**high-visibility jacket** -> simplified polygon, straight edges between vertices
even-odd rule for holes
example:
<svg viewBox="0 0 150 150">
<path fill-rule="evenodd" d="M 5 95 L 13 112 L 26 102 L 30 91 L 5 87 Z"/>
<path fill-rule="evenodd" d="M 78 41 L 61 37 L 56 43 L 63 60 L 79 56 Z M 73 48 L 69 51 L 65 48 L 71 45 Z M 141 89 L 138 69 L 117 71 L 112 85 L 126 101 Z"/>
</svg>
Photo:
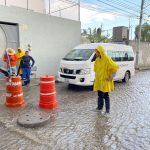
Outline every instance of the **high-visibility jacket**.
<svg viewBox="0 0 150 150">
<path fill-rule="evenodd" d="M 19 67 L 22 57 L 26 55 L 25 54 L 24 52 L 19 52 L 21 53 L 17 52 L 16 54 L 18 65 Z"/>
<path fill-rule="evenodd" d="M 20 65 L 20 63 L 23 56 L 25 56 L 25 54 L 20 47 L 21 52 L 17 52 L 16 54 L 17 58 L 18 68 Z M 22 69 L 20 68 L 19 73 L 21 76 L 22 72 Z"/>
<path fill-rule="evenodd" d="M 4 54 L 4 58 L 3 59 L 5 63 L 6 61 L 7 68 L 11 67 L 15 67 L 17 64 L 17 59 L 16 54 L 10 55 L 8 55 L 10 61 L 10 65 L 12 66 L 9 66 L 8 60 L 6 54 Z"/>
</svg>

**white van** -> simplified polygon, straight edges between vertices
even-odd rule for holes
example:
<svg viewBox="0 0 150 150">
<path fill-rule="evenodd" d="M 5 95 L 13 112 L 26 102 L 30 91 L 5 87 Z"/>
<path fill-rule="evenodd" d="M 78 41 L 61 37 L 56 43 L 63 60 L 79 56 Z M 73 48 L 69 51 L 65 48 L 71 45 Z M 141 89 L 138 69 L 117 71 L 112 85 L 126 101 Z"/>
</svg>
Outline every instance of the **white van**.
<svg viewBox="0 0 150 150">
<path fill-rule="evenodd" d="M 135 60 L 135 59 L 132 47 L 130 46 L 118 44 L 106 43 L 93 43 L 89 44 L 83 44 L 79 45 L 69 52 L 61 61 L 60 65 L 60 69 L 58 72 L 58 81 L 65 82 L 69 84 L 79 85 L 84 86 L 88 86 L 93 85 L 95 76 L 94 69 L 94 62 L 96 58 L 95 51 L 96 47 L 101 45 L 104 47 L 106 54 L 110 56 L 114 61 L 116 61 L 120 68 L 117 72 L 114 78 L 115 82 L 117 80 L 121 80 L 125 82 L 129 82 L 127 81 L 134 75 L 135 71 L 135 66 L 134 68 Z"/>
</svg>

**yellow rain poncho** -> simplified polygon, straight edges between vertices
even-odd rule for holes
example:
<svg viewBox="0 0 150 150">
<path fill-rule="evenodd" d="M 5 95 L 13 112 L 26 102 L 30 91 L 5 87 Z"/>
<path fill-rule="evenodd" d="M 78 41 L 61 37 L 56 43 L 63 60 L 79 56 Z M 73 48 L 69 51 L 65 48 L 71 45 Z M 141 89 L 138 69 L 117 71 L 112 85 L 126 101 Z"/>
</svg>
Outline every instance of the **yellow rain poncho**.
<svg viewBox="0 0 150 150">
<path fill-rule="evenodd" d="M 104 51 L 104 50 L 103 46 L 99 46 L 95 49 L 100 53 L 101 57 L 97 57 L 94 65 L 95 78 L 94 87 L 94 91 L 110 92 L 114 90 L 114 81 L 112 80 L 113 81 L 108 81 L 108 80 L 119 68 L 119 66 L 108 56 L 106 54 Z"/>
<path fill-rule="evenodd" d="M 19 68 L 20 64 L 22 58 L 25 54 L 22 50 L 22 48 L 18 48 L 18 50 L 22 51 L 20 52 L 18 52 L 16 53 L 18 66 Z M 22 74 L 22 70 L 20 68 L 19 74 Z"/>
</svg>

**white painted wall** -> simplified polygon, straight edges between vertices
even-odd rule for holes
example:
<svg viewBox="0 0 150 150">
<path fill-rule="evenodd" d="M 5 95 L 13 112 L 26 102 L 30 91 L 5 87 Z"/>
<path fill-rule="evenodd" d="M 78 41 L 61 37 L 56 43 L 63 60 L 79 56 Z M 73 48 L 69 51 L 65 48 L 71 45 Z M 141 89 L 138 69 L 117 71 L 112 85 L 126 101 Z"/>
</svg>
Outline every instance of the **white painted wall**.
<svg viewBox="0 0 150 150">
<path fill-rule="evenodd" d="M 8 7 L 0 6 L 0 21 L 19 23 L 20 41 L 20 45 L 25 51 L 27 48 L 27 44 L 31 44 L 32 45 L 32 49 L 31 54 L 34 58 L 36 62 L 36 64 L 38 68 L 37 75 L 39 76 L 47 74 L 57 75 L 57 71 L 59 67 L 59 63 L 62 57 L 71 49 L 75 46 L 80 43 L 80 22 L 71 20 L 64 19 L 52 16 L 45 15 L 37 13 L 31 11 L 27 11 L 23 9 L 14 7 Z"/>
</svg>

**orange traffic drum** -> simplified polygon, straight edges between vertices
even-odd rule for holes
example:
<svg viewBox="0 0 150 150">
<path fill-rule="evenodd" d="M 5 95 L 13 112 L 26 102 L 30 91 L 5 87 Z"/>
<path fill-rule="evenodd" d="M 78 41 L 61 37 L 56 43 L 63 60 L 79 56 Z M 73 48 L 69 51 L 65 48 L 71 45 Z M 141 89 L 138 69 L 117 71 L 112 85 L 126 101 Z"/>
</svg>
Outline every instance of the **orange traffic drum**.
<svg viewBox="0 0 150 150">
<path fill-rule="evenodd" d="M 40 78 L 40 93 L 47 93 L 52 92 L 50 93 L 55 92 L 55 80 L 54 76 L 49 76 L 47 75 Z"/>
<path fill-rule="evenodd" d="M 21 77 L 19 76 L 13 76 L 11 77 L 6 79 L 6 103 L 5 101 L 6 106 L 11 107 L 20 107 L 24 106 L 25 102 L 24 103 L 23 93 L 22 86 Z"/>
<path fill-rule="evenodd" d="M 39 105 L 41 108 L 54 109 L 57 107 L 56 95 L 55 82 L 55 77 L 53 76 L 49 76 L 47 75 L 40 78 L 40 100 Z"/>
</svg>

